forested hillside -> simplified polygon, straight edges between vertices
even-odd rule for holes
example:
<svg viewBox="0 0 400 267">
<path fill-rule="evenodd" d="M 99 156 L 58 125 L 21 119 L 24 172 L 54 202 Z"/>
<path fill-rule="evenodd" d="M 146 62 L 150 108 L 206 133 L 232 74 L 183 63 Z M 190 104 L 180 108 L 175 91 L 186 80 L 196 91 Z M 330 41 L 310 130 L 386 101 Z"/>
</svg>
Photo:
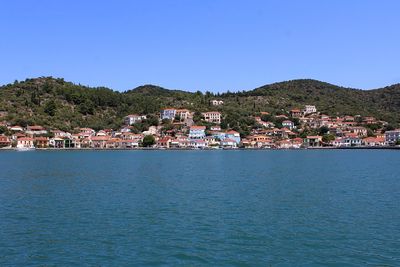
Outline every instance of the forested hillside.
<svg viewBox="0 0 400 267">
<path fill-rule="evenodd" d="M 70 130 L 76 127 L 91 127 L 95 129 L 108 128 L 118 128 L 122 123 L 123 117 L 130 113 L 155 114 L 165 107 L 187 108 L 194 111 L 220 110 L 223 114 L 225 123 L 236 124 L 240 127 L 253 123 L 250 116 L 262 111 L 266 111 L 276 114 L 283 114 L 293 108 L 300 108 L 307 104 L 317 105 L 318 110 L 329 115 L 354 115 L 373 116 L 377 118 L 386 120 L 393 124 L 398 124 L 400 120 L 399 114 L 400 108 L 400 85 L 394 85 L 380 89 L 367 91 L 345 88 L 314 80 L 295 80 L 268 85 L 246 92 L 215 94 L 208 92 L 199 92 L 193 93 L 177 90 L 169 90 L 155 85 L 146 85 L 124 92 L 117 92 L 104 87 L 92 88 L 50 77 L 42 77 L 13 83 L 0 87 L 0 111 L 7 112 L 0 120 L 6 120 L 14 124 L 18 124 L 23 126 L 36 124 L 66 130 Z M 219 99 L 225 101 L 223 106 L 215 107 L 210 104 L 211 99 Z"/>
</svg>

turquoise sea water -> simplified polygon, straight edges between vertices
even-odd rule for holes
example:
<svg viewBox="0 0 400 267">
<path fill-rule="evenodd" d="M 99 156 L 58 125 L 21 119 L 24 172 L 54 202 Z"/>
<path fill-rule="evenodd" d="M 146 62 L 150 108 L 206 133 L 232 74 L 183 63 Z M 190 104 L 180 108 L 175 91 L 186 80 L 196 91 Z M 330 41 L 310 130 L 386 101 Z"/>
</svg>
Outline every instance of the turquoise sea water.
<svg viewBox="0 0 400 267">
<path fill-rule="evenodd" d="M 399 151 L 361 150 L 308 151 L 70 151 L 0 152 L 0 266 L 400 266 L 400 155 Z"/>
</svg>

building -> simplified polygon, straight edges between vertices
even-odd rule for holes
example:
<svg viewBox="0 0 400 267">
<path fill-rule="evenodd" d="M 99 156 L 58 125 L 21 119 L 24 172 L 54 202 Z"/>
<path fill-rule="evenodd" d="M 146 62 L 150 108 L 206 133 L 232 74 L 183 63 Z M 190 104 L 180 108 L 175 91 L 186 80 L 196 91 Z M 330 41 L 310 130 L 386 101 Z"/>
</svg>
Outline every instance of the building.
<svg viewBox="0 0 400 267">
<path fill-rule="evenodd" d="M 10 140 L 7 136 L 1 135 L 0 136 L 0 147 L 9 147 L 11 145 L 11 141 Z"/>
<path fill-rule="evenodd" d="M 221 142 L 221 146 L 225 148 L 237 148 L 237 144 L 239 143 L 235 142 L 237 141 L 229 138 L 227 138 L 222 141 Z"/>
<path fill-rule="evenodd" d="M 393 145 L 400 141 L 400 129 L 395 129 L 397 130 L 387 131 L 385 133 L 385 140 L 386 144 L 391 145 Z"/>
<path fill-rule="evenodd" d="M 362 145 L 371 147 L 380 146 L 384 146 L 385 144 L 385 138 L 383 137 L 367 137 L 362 140 Z"/>
<path fill-rule="evenodd" d="M 225 133 L 226 138 L 223 140 L 228 139 L 230 139 L 235 141 L 238 145 L 241 141 L 240 133 L 237 132 L 233 130 L 231 130 Z"/>
<path fill-rule="evenodd" d="M 172 108 L 168 108 L 161 111 L 161 117 L 162 121 L 164 119 L 174 120 L 174 119 L 176 115 L 176 109 Z"/>
<path fill-rule="evenodd" d="M 225 104 L 224 103 L 224 101 L 220 100 L 211 100 L 211 104 L 214 106 L 217 106 Z"/>
<path fill-rule="evenodd" d="M 47 130 L 43 127 L 38 125 L 33 125 L 35 126 L 27 126 L 27 128 L 25 132 L 28 135 L 32 135 L 30 136 L 37 135 L 43 135 L 47 134 Z"/>
<path fill-rule="evenodd" d="M 91 128 L 80 128 L 80 134 L 81 138 L 88 138 L 92 136 L 93 135 L 95 135 L 95 130 L 94 130 Z"/>
<path fill-rule="evenodd" d="M 11 126 L 9 129 L 14 132 L 21 132 L 25 130 L 20 126 L 16 126 L 18 125 L 14 126 Z"/>
<path fill-rule="evenodd" d="M 17 148 L 34 148 L 34 139 L 29 137 L 22 137 L 17 139 Z"/>
<path fill-rule="evenodd" d="M 295 128 L 295 126 L 293 122 L 289 120 L 286 120 L 282 122 L 282 126 L 287 128 L 291 130 Z"/>
<path fill-rule="evenodd" d="M 317 112 L 316 106 L 312 105 L 305 105 L 305 109 L 304 107 L 303 112 L 305 115 L 315 113 Z"/>
<path fill-rule="evenodd" d="M 360 127 L 353 127 L 349 128 L 350 132 L 356 134 L 358 135 L 356 136 L 362 137 L 366 137 L 368 134 L 368 132 L 366 128 L 364 127 L 358 126 Z"/>
<path fill-rule="evenodd" d="M 49 138 L 47 137 L 35 137 L 34 139 L 35 147 L 38 148 L 47 148 L 49 145 Z"/>
<path fill-rule="evenodd" d="M 186 120 L 190 118 L 191 116 L 191 114 L 189 110 L 187 109 L 177 109 L 175 115 L 179 117 L 182 120 Z"/>
<path fill-rule="evenodd" d="M 138 122 L 140 122 L 145 119 L 146 119 L 146 116 L 145 115 L 131 114 L 132 115 L 127 115 L 124 119 L 125 126 L 126 125 L 132 125 Z"/>
<path fill-rule="evenodd" d="M 191 126 L 190 128 L 189 135 L 189 139 L 204 139 L 206 135 L 205 134 L 206 127 L 204 126 Z"/>
<path fill-rule="evenodd" d="M 307 136 L 303 141 L 303 145 L 306 147 L 320 147 L 322 144 L 322 136 Z"/>
<path fill-rule="evenodd" d="M 303 115 L 302 114 L 301 110 L 297 109 L 294 109 L 290 111 L 290 114 L 292 118 L 299 118 Z"/>
<path fill-rule="evenodd" d="M 201 114 L 204 116 L 204 120 L 207 122 L 219 124 L 221 123 L 221 113 L 216 111 L 211 111 L 213 112 L 206 112 Z"/>
<path fill-rule="evenodd" d="M 91 143 L 91 147 L 94 148 L 106 148 L 107 142 L 110 138 L 111 137 L 105 136 L 92 136 L 90 139 Z"/>
<path fill-rule="evenodd" d="M 170 148 L 170 146 L 172 139 L 169 137 L 165 137 L 158 139 L 157 144 L 156 142 L 157 147 L 162 148 Z"/>
</svg>

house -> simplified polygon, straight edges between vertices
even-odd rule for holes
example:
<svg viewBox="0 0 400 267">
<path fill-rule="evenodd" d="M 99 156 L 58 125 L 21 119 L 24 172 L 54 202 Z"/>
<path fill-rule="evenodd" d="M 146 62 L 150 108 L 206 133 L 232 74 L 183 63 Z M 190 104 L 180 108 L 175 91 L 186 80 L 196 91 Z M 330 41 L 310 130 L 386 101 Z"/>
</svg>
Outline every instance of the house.
<svg viewBox="0 0 400 267">
<path fill-rule="evenodd" d="M 224 103 L 224 101 L 220 100 L 212 100 L 210 101 L 211 105 L 216 106 L 223 105 Z"/>
<path fill-rule="evenodd" d="M 230 139 L 234 140 L 238 145 L 241 141 L 240 133 L 237 132 L 233 130 L 229 130 L 231 131 L 226 132 L 225 137 L 226 135 L 226 139 Z"/>
<path fill-rule="evenodd" d="M 146 119 L 146 116 L 145 115 L 131 114 L 129 115 L 127 115 L 124 119 L 125 126 L 126 125 L 132 125 L 138 122 L 140 122 L 145 119 Z"/>
<path fill-rule="evenodd" d="M 192 148 L 202 149 L 206 147 L 206 142 L 204 140 L 200 139 L 192 139 L 191 141 L 190 139 L 188 146 Z"/>
<path fill-rule="evenodd" d="M 225 139 L 221 141 L 221 146 L 224 148 L 237 148 L 237 144 L 236 140 L 228 138 Z"/>
<path fill-rule="evenodd" d="M 362 137 L 366 137 L 368 133 L 367 129 L 364 127 L 358 126 L 360 127 L 350 127 L 349 129 L 351 133 L 357 134 L 357 136 Z"/>
<path fill-rule="evenodd" d="M 34 148 L 34 139 L 29 137 L 22 137 L 17 139 L 17 148 Z"/>
<path fill-rule="evenodd" d="M 218 125 L 214 125 L 216 126 L 211 126 L 210 129 L 212 131 L 221 131 L 221 127 Z"/>
<path fill-rule="evenodd" d="M 80 128 L 80 132 L 81 138 L 88 138 L 95 134 L 95 130 L 94 130 L 90 128 Z"/>
<path fill-rule="evenodd" d="M 316 106 L 312 105 L 305 105 L 304 110 L 303 108 L 303 112 L 305 115 L 315 113 L 317 112 Z"/>
<path fill-rule="evenodd" d="M 119 138 L 113 138 L 109 139 L 106 143 L 106 148 L 111 149 L 115 149 L 122 148 L 122 144 L 121 144 L 123 140 Z"/>
<path fill-rule="evenodd" d="M 92 136 L 90 139 L 91 143 L 91 147 L 94 148 L 106 148 L 107 141 L 111 138 L 107 136 Z"/>
<path fill-rule="evenodd" d="M 400 129 L 395 129 L 397 130 L 387 131 L 385 133 L 385 140 L 386 144 L 391 145 L 393 145 L 400 141 Z"/>
<path fill-rule="evenodd" d="M 182 120 L 186 120 L 190 118 L 191 116 L 191 114 L 189 110 L 187 109 L 177 109 L 176 112 L 176 116 L 177 116 Z"/>
<path fill-rule="evenodd" d="M 347 147 L 360 146 L 362 145 L 362 139 L 358 137 L 347 136 L 342 139 L 342 143 Z"/>
<path fill-rule="evenodd" d="M 9 129 L 14 132 L 22 132 L 25 130 L 20 126 L 11 126 Z"/>
<path fill-rule="evenodd" d="M 49 145 L 49 138 L 47 137 L 35 137 L 34 139 L 35 147 L 38 148 L 47 148 Z"/>
<path fill-rule="evenodd" d="M 0 148 L 3 147 L 9 147 L 11 145 L 11 141 L 10 140 L 7 136 L 1 135 L 0 136 Z"/>
<path fill-rule="evenodd" d="M 376 119 L 373 117 L 364 117 L 362 120 L 363 123 L 366 124 L 374 124 L 376 123 Z"/>
<path fill-rule="evenodd" d="M 157 147 L 162 148 L 170 148 L 170 146 L 172 139 L 169 137 L 162 137 L 164 138 L 160 138 L 157 142 L 157 144 L 156 142 Z"/>
<path fill-rule="evenodd" d="M 258 124 L 266 128 L 271 128 L 275 127 L 275 124 L 271 122 L 266 122 L 261 119 L 261 117 L 256 117 L 254 118 L 257 123 Z"/>
<path fill-rule="evenodd" d="M 204 126 L 191 126 L 190 128 L 189 135 L 189 139 L 201 139 L 205 138 L 205 133 L 206 127 Z"/>
<path fill-rule="evenodd" d="M 216 147 L 214 146 L 219 146 L 220 143 L 219 143 L 215 137 L 211 136 L 206 136 L 208 137 L 205 137 L 204 141 L 205 141 L 207 146 Z"/>
<path fill-rule="evenodd" d="M 207 122 L 219 124 L 221 123 L 221 113 L 216 111 L 211 111 L 213 112 L 206 112 L 201 114 L 204 116 L 204 120 Z"/>
<path fill-rule="evenodd" d="M 33 125 L 35 126 L 27 126 L 27 128 L 25 132 L 28 135 L 32 135 L 30 136 L 37 135 L 42 135 L 47 134 L 47 130 L 43 127 L 38 125 Z"/>
<path fill-rule="evenodd" d="M 363 139 L 362 140 L 362 145 L 371 147 L 380 146 L 384 146 L 385 144 L 385 138 L 383 137 L 368 137 Z"/>
<path fill-rule="evenodd" d="M 290 129 L 291 130 L 295 128 L 295 126 L 293 122 L 289 120 L 286 120 L 282 122 L 282 126 Z"/>
<path fill-rule="evenodd" d="M 322 144 L 322 136 L 307 136 L 303 141 L 303 145 L 306 147 L 320 147 Z"/>
<path fill-rule="evenodd" d="M 294 118 L 300 118 L 302 115 L 302 113 L 300 109 L 292 109 L 290 112 L 291 117 Z"/>
<path fill-rule="evenodd" d="M 167 108 L 161 111 L 161 117 L 162 121 L 164 119 L 172 120 L 170 121 L 174 120 L 174 119 L 176 115 L 176 109 L 172 108 Z"/>
</svg>

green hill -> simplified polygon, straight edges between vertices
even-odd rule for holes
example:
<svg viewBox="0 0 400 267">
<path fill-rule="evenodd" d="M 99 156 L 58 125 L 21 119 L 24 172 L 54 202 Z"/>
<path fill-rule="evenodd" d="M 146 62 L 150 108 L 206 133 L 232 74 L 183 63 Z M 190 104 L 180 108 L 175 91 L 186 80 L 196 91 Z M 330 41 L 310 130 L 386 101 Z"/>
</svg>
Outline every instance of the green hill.
<svg viewBox="0 0 400 267">
<path fill-rule="evenodd" d="M 169 90 L 155 85 L 146 85 L 124 92 L 117 92 L 104 87 L 93 88 L 50 77 L 42 77 L 6 85 L 0 87 L 0 110 L 8 113 L 4 119 L 14 124 L 27 125 L 37 124 L 67 130 L 85 126 L 97 129 L 104 128 L 119 128 L 124 116 L 131 113 L 152 114 L 165 107 L 182 107 L 195 111 L 220 110 L 225 116 L 224 124 L 234 128 L 243 128 L 255 122 L 248 117 L 262 111 L 266 111 L 278 114 L 282 114 L 293 108 L 300 108 L 307 104 L 317 105 L 318 110 L 329 115 L 354 115 L 371 116 L 388 121 L 393 124 L 398 124 L 400 120 L 400 84 L 374 90 L 360 90 L 345 88 L 314 80 L 295 80 L 267 85 L 245 92 L 215 94 L 208 92 L 204 93 L 198 92 L 194 93 L 177 90 Z M 224 106 L 214 107 L 209 104 L 211 99 L 220 99 L 224 101 Z"/>
</svg>

